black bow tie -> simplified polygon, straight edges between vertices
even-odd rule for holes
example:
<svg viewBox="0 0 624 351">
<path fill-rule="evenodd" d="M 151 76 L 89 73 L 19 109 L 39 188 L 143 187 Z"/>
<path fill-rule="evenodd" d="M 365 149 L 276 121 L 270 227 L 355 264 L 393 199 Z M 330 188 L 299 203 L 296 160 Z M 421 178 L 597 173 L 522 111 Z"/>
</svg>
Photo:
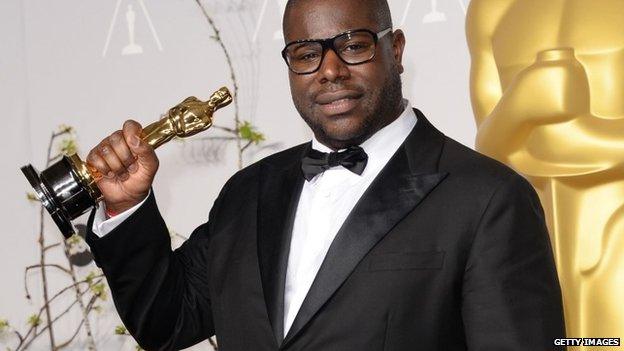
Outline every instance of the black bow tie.
<svg viewBox="0 0 624 351">
<path fill-rule="evenodd" d="M 339 152 L 324 153 L 310 148 L 309 152 L 302 160 L 302 169 L 304 177 L 307 181 L 311 181 L 316 175 L 320 174 L 333 167 L 339 166 L 341 165 L 355 174 L 361 175 L 366 167 L 368 159 L 368 156 L 364 150 L 358 146 L 352 146 L 343 151 Z"/>
</svg>

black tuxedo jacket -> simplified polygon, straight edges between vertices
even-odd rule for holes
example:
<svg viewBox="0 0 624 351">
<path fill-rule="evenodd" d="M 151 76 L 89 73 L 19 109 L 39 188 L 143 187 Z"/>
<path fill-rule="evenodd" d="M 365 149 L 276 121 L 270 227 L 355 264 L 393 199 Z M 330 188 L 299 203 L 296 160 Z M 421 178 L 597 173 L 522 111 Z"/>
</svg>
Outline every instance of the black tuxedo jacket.
<svg viewBox="0 0 624 351">
<path fill-rule="evenodd" d="M 226 184 L 211 209 L 208 222 L 198 227 L 180 249 L 171 251 L 169 233 L 152 196 L 130 218 L 102 239 L 88 232 L 88 242 L 98 263 L 107 277 L 117 309 L 126 326 L 141 346 L 148 350 L 185 348 L 215 334 L 222 351 L 278 350 L 371 351 L 426 350 L 554 350 L 553 339 L 564 336 L 561 295 L 541 205 L 531 185 L 507 167 L 477 153 L 442 135 L 417 110 L 418 120 L 416 127 L 359 201 L 336 236 L 288 334 L 283 338 L 284 282 L 294 214 L 304 180 L 299 161 L 311 144 L 306 144 L 275 154 L 237 173 Z"/>
</svg>

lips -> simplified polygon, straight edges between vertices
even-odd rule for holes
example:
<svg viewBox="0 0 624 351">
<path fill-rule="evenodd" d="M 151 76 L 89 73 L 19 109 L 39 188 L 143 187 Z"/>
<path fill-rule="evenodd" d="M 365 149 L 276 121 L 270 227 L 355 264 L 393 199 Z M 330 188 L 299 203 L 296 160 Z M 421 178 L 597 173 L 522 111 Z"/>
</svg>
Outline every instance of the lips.
<svg viewBox="0 0 624 351">
<path fill-rule="evenodd" d="M 356 107 L 360 98 L 361 98 L 363 94 L 359 92 L 350 90 L 342 90 L 340 91 L 324 93 L 318 95 L 315 100 L 325 115 L 335 115 L 348 113 Z"/>
</svg>

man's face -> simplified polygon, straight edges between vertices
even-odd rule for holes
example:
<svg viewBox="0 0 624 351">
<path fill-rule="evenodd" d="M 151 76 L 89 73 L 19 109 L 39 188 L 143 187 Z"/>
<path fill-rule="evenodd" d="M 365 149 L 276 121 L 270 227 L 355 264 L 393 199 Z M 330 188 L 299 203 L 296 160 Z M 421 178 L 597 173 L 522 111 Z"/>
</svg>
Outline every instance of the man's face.
<svg viewBox="0 0 624 351">
<path fill-rule="evenodd" d="M 359 144 L 400 115 L 402 98 L 400 75 L 403 70 L 401 63 L 403 49 L 405 41 L 401 30 L 381 38 L 377 45 L 375 58 L 369 62 L 358 65 L 345 64 L 332 49 L 326 51 L 320 68 L 316 73 L 301 75 L 289 72 L 291 92 L 295 106 L 320 142 L 336 150 Z M 299 2 L 287 15 L 285 38 L 287 43 L 298 40 L 330 38 L 349 30 L 364 29 L 379 32 L 386 29 L 375 20 L 374 9 L 368 8 L 362 0 L 315 0 Z"/>
</svg>

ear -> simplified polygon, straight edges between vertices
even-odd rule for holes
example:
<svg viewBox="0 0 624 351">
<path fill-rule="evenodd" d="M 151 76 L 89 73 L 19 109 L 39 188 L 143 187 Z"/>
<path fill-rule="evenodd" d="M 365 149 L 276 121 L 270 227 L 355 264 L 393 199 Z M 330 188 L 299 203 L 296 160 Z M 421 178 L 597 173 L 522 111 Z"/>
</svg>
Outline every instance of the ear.
<svg viewBox="0 0 624 351">
<path fill-rule="evenodd" d="M 402 62 L 404 50 L 406 42 L 405 36 L 402 30 L 398 29 L 393 32 L 393 56 L 395 63 L 399 70 L 399 73 L 404 73 L 404 68 Z"/>
</svg>

